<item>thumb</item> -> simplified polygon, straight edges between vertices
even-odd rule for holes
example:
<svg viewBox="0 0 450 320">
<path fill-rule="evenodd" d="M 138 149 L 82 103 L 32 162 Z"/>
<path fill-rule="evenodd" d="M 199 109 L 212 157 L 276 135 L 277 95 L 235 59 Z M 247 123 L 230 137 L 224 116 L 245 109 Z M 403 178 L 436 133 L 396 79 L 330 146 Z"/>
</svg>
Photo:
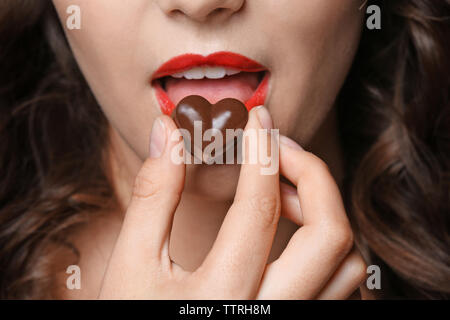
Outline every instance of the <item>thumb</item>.
<svg viewBox="0 0 450 320">
<path fill-rule="evenodd" d="M 174 214 L 180 200 L 184 185 L 185 171 L 185 164 L 175 158 L 175 150 L 184 151 L 184 145 L 180 134 L 173 120 L 166 116 L 161 116 L 155 120 L 152 131 L 150 141 L 149 157 L 144 163 L 136 177 L 131 200 L 125 218 L 119 238 L 126 239 L 127 247 L 132 245 L 132 250 L 139 255 L 138 260 L 142 262 L 143 255 L 153 259 L 164 257 L 168 260 L 169 238 Z"/>
</svg>

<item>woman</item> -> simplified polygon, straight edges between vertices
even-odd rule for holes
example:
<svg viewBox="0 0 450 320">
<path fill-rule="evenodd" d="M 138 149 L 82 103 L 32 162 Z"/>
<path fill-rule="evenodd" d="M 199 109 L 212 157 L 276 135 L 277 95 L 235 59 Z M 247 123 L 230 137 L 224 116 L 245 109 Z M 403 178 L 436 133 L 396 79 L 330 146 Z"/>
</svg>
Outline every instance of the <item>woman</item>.
<svg viewBox="0 0 450 320">
<path fill-rule="evenodd" d="M 361 298 L 448 298 L 450 293 L 449 212 L 450 121 L 449 94 L 449 2 L 424 0 L 380 1 L 382 30 L 367 30 L 364 0 L 273 1 L 269 0 L 167 0 L 101 1 L 13 1 L 2 1 L 0 13 L 1 75 L 0 170 L 0 297 L 5 298 L 131 298 L 346 299 L 359 292 Z M 269 176 L 259 174 L 260 165 L 183 165 L 169 160 L 176 142 L 168 138 L 178 129 L 169 116 L 179 99 L 192 94 L 202 95 L 213 103 L 228 96 L 242 100 L 250 111 L 246 130 L 280 128 L 280 172 Z M 381 267 L 381 289 L 368 290 L 365 281 L 367 264 Z M 68 290 L 66 268 L 75 264 L 81 269 L 81 290 Z M 66 10 L 75 3 L 79 9 L 80 29 L 68 28 L 68 19 L 77 19 L 77 11 Z M 291 183 L 278 182 L 281 175 Z"/>
</svg>

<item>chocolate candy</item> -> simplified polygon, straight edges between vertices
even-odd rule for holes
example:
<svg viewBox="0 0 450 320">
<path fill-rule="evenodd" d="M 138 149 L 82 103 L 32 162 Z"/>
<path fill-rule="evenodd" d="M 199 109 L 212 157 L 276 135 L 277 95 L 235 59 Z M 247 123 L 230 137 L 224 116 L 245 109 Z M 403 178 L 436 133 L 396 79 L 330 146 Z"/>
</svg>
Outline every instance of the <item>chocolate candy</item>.
<svg viewBox="0 0 450 320">
<path fill-rule="evenodd" d="M 213 105 L 203 97 L 196 95 L 192 95 L 181 100 L 177 106 L 174 113 L 174 120 L 180 129 L 185 129 L 183 135 L 187 150 L 196 157 L 205 161 L 204 154 L 206 148 L 214 142 L 219 131 L 222 137 L 222 144 L 213 156 L 215 158 L 226 155 L 227 150 L 234 146 L 235 152 L 238 144 L 239 135 L 233 136 L 226 129 L 243 129 L 248 121 L 248 112 L 244 104 L 237 99 L 229 98 L 224 99 Z M 218 129 L 211 131 L 209 136 L 204 134 L 210 129 Z"/>
</svg>

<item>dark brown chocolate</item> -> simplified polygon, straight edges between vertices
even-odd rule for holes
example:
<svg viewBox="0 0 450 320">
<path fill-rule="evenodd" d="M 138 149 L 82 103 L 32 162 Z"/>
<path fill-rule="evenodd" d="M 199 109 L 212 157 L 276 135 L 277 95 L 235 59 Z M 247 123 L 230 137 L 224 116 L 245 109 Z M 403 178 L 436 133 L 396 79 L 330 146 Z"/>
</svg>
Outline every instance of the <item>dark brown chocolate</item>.
<svg viewBox="0 0 450 320">
<path fill-rule="evenodd" d="M 195 148 L 203 152 L 208 145 L 213 142 L 203 139 L 205 131 L 209 129 L 219 129 L 223 138 L 223 147 L 224 153 L 233 142 L 236 150 L 236 139 L 227 139 L 226 129 L 244 129 L 248 121 L 248 112 L 244 104 L 239 100 L 232 98 L 227 98 L 220 101 L 213 105 L 209 101 L 202 97 L 197 95 L 192 95 L 181 100 L 175 109 L 174 116 L 175 121 L 179 128 L 186 129 L 189 133 L 189 137 L 184 137 L 187 149 L 193 156 Z M 194 136 L 194 125 L 195 121 L 201 121 L 202 127 L 200 140 L 195 141 Z"/>
</svg>

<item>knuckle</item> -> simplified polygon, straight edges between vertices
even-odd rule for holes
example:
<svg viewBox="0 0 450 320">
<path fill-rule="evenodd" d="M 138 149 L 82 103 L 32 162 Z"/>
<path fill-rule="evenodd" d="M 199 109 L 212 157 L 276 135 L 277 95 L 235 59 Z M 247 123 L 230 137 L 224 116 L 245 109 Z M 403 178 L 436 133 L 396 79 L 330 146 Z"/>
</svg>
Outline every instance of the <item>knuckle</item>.
<svg viewBox="0 0 450 320">
<path fill-rule="evenodd" d="M 136 177 L 133 188 L 132 193 L 132 197 L 136 199 L 144 199 L 153 198 L 161 189 L 160 184 L 154 179 L 150 178 L 147 174 L 140 172 Z"/>
<path fill-rule="evenodd" d="M 165 179 L 159 170 L 159 168 L 154 166 L 148 158 L 139 172 L 136 177 L 134 183 L 132 190 L 132 199 L 143 200 L 153 199 L 158 198 L 170 199 L 180 197 L 182 192 L 182 186 L 178 186 L 177 184 L 170 184 L 170 179 Z"/>
<path fill-rule="evenodd" d="M 358 282 L 362 282 L 366 279 L 367 275 L 367 265 L 362 257 L 359 253 L 354 253 L 353 255 L 350 270 L 351 268 L 351 273 L 354 274 L 354 275 Z"/>
<path fill-rule="evenodd" d="M 350 228 L 342 228 L 340 232 L 338 232 L 336 238 L 335 242 L 337 247 L 339 251 L 347 253 L 348 252 L 352 249 L 353 245 L 354 237 L 352 232 Z"/>
<path fill-rule="evenodd" d="M 340 223 L 336 223 L 322 228 L 322 234 L 325 239 L 335 251 L 343 253 L 348 253 L 352 249 L 354 241 L 354 236 L 352 230 L 348 224 Z"/>
<path fill-rule="evenodd" d="M 308 160 L 308 164 L 309 172 L 315 172 L 330 173 L 330 171 L 329 167 L 326 162 L 314 154 L 309 152 L 307 154 Z"/>
</svg>

